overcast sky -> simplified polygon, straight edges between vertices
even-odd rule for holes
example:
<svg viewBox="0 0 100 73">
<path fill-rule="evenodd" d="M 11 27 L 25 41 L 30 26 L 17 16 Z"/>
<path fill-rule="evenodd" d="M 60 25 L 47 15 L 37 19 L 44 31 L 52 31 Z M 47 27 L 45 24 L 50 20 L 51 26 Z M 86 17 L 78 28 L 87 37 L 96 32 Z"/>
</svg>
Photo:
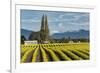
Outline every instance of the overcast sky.
<svg viewBox="0 0 100 73">
<path fill-rule="evenodd" d="M 87 30 L 89 30 L 89 13 L 79 12 L 63 12 L 49 11 L 43 11 L 29 10 L 21 10 L 21 28 L 34 31 L 39 31 L 40 29 L 41 23 L 41 19 L 44 13 L 45 14 L 46 14 L 48 18 L 48 24 L 50 32 L 50 34 L 57 33 L 61 32 L 60 33 L 68 31 L 77 31 L 82 29 Z"/>
</svg>

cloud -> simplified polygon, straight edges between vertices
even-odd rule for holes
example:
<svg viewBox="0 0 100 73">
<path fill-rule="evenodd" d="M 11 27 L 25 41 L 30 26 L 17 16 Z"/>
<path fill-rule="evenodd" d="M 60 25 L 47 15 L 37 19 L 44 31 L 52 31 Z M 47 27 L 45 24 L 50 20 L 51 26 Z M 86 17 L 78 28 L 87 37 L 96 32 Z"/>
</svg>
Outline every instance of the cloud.
<svg viewBox="0 0 100 73">
<path fill-rule="evenodd" d="M 57 25 L 62 28 L 64 26 L 62 25 L 64 24 L 60 23 Z"/>
<path fill-rule="evenodd" d="M 41 24 L 41 18 L 43 14 L 46 14 L 48 18 L 48 22 L 50 30 L 50 33 L 56 33 L 54 32 L 58 33 L 56 32 L 62 32 L 74 30 L 81 29 L 89 29 L 89 13 L 86 13 L 82 12 L 84 13 L 80 12 L 62 12 L 48 11 L 34 11 L 36 10 L 30 11 L 27 10 L 22 13 L 23 14 L 22 17 L 21 22 L 23 26 L 21 26 L 27 28 L 25 29 L 37 30 L 38 29 L 39 31 Z"/>
<path fill-rule="evenodd" d="M 89 26 L 89 22 L 67 22 L 68 25 L 73 26 Z"/>
<path fill-rule="evenodd" d="M 50 33 L 51 35 L 55 33 L 60 33 L 60 31 L 55 30 L 51 30 Z"/>
<path fill-rule="evenodd" d="M 53 33 L 59 33 L 59 31 L 53 31 Z"/>
<path fill-rule="evenodd" d="M 42 22 L 40 20 L 36 19 L 22 19 L 22 22 L 27 22 L 31 23 L 38 22 Z"/>
<path fill-rule="evenodd" d="M 75 23 L 83 23 L 81 22 L 85 23 L 83 22 L 89 22 L 89 14 L 85 13 L 81 14 L 83 13 L 71 13 L 67 12 L 69 13 L 60 14 L 57 16 L 53 18 L 49 18 L 48 22 L 50 23 L 59 22 L 59 23 L 64 22 L 69 22 L 72 23 L 70 22 Z"/>
<path fill-rule="evenodd" d="M 60 14 L 58 18 L 61 19 L 66 15 L 61 14 L 61 16 Z"/>
</svg>

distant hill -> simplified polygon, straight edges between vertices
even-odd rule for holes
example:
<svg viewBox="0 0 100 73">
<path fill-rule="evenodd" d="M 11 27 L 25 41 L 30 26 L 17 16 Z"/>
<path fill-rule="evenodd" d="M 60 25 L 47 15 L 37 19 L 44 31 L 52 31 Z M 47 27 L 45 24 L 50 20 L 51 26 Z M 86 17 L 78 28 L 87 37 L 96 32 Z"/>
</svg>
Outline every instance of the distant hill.
<svg viewBox="0 0 100 73">
<path fill-rule="evenodd" d="M 52 35 L 50 36 L 55 39 L 60 39 L 64 37 L 68 38 L 69 37 L 72 39 L 78 39 L 83 38 L 85 39 L 89 38 L 89 31 L 87 30 L 81 30 L 77 31 L 68 32 L 60 33 L 55 33 Z M 24 35 L 26 39 L 28 39 L 32 31 L 24 29 L 21 29 L 21 35 Z"/>
<path fill-rule="evenodd" d="M 21 29 L 21 35 L 24 35 L 26 39 L 28 39 L 30 34 L 31 34 L 32 31 L 24 29 Z"/>
<path fill-rule="evenodd" d="M 87 30 L 80 30 L 78 31 L 67 32 L 61 33 L 54 33 L 51 37 L 55 39 L 60 39 L 64 37 L 68 38 L 69 37 L 72 39 L 78 39 L 82 38 L 86 39 L 89 38 L 89 31 Z"/>
</svg>

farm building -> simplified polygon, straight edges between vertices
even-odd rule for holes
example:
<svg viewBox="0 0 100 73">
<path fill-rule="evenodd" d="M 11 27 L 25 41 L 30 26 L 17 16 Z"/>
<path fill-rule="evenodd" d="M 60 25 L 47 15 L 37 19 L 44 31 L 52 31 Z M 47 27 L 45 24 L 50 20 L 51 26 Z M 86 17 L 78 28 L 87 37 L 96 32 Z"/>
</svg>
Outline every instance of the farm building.
<svg viewBox="0 0 100 73">
<path fill-rule="evenodd" d="M 27 44 L 37 44 L 39 43 L 35 40 L 31 41 L 24 41 L 26 45 Z"/>
</svg>

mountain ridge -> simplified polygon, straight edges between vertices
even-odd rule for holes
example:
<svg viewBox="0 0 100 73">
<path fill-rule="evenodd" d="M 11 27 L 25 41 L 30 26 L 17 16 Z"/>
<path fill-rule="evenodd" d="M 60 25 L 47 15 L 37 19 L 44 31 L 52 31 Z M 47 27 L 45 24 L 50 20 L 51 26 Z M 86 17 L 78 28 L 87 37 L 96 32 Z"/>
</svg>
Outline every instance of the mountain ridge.
<svg viewBox="0 0 100 73">
<path fill-rule="evenodd" d="M 79 39 L 83 38 L 88 39 L 89 37 L 89 31 L 88 30 L 84 30 L 82 29 L 78 31 L 70 31 L 62 33 L 56 33 L 52 35 L 52 38 L 55 38 L 60 39 L 64 37 L 68 38 L 69 37 L 73 39 Z"/>
<path fill-rule="evenodd" d="M 82 29 L 78 31 L 68 31 L 61 33 L 55 33 L 50 36 L 54 39 L 60 39 L 64 37 L 68 38 L 69 37 L 73 39 L 79 39 L 83 38 L 88 39 L 89 37 L 89 30 L 84 30 Z M 21 29 L 21 35 L 24 35 L 27 40 L 29 36 L 30 36 L 31 32 L 35 32 L 30 30 L 25 29 Z"/>
</svg>

